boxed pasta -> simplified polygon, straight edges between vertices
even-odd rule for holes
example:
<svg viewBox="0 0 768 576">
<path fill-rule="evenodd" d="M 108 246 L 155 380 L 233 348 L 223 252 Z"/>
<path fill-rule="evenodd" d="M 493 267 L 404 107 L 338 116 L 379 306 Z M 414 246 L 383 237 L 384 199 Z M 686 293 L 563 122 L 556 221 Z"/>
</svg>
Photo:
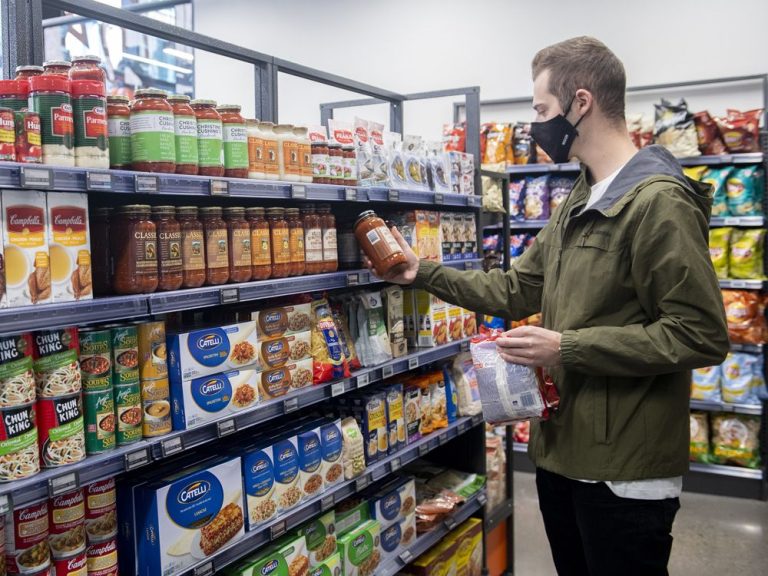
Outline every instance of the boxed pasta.
<svg viewBox="0 0 768 576">
<path fill-rule="evenodd" d="M 322 453 L 322 462 L 321 467 L 324 485 L 326 489 L 344 481 L 343 458 L 343 437 L 340 419 L 325 420 L 320 426 L 320 437 Z"/>
<path fill-rule="evenodd" d="M 312 385 L 313 363 L 312 357 L 302 360 L 280 367 L 258 373 L 257 379 L 261 396 L 264 400 L 273 399 L 284 395 L 291 391 Z"/>
<path fill-rule="evenodd" d="M 445 539 L 430 549 L 424 554 L 419 557 L 412 563 L 404 568 L 402 573 L 414 576 L 444 576 L 447 574 L 458 574 L 456 564 L 457 562 L 456 555 L 458 548 L 458 543 Z"/>
<path fill-rule="evenodd" d="M 247 530 L 253 530 L 258 526 L 274 518 L 277 513 L 277 502 L 274 497 L 275 483 L 274 461 L 271 442 L 261 442 L 245 448 L 241 455 L 242 463 L 242 472 L 245 491 L 246 507 L 246 520 Z"/>
<path fill-rule="evenodd" d="M 461 227 L 463 243 L 462 259 L 474 259 L 478 257 L 477 234 L 477 228 L 475 214 L 463 214 L 463 226 Z"/>
<path fill-rule="evenodd" d="M 189 380 L 226 371 L 250 367 L 258 363 L 256 329 L 256 321 L 247 321 L 240 323 L 218 327 L 203 328 L 189 332 L 171 333 L 167 336 L 169 359 L 169 374 L 171 382 Z"/>
<path fill-rule="evenodd" d="M 322 448 L 319 424 L 317 422 L 303 427 L 296 433 L 300 473 L 299 480 L 304 499 L 309 499 L 322 492 L 324 484 L 322 470 Z"/>
<path fill-rule="evenodd" d="M 342 574 L 342 564 L 339 552 L 335 552 L 327 558 L 310 569 L 307 576 L 337 576 Z"/>
<path fill-rule="evenodd" d="M 174 430 L 183 430 L 198 427 L 226 416 L 255 406 L 259 400 L 258 374 L 255 369 L 245 369 L 225 372 L 184 381 L 171 380 L 172 421 Z"/>
<path fill-rule="evenodd" d="M 416 535 L 416 515 L 413 511 L 411 514 L 394 522 L 389 526 L 381 529 L 381 543 L 382 561 L 387 562 L 397 556 L 415 541 Z"/>
<path fill-rule="evenodd" d="M 276 503 L 278 513 L 292 509 L 303 500 L 303 488 L 299 485 L 301 473 L 299 459 L 299 454 L 297 438 L 295 434 L 278 434 L 271 437 L 275 482 L 273 497 Z"/>
<path fill-rule="evenodd" d="M 49 247 L 50 269 L 52 284 L 52 302 L 92 299 L 93 295 L 91 271 L 91 258 L 87 195 L 79 193 L 65 193 L 57 192 L 47 194 L 47 204 L 49 228 Z"/>
<path fill-rule="evenodd" d="M 342 560 L 344 576 L 370 576 L 376 573 L 377 569 L 381 562 L 380 533 L 380 524 L 374 520 L 369 520 L 339 538 L 338 543 L 338 550 Z"/>
<path fill-rule="evenodd" d="M 227 457 L 187 469 L 142 486 L 139 497 L 142 506 L 136 510 L 140 515 L 138 519 L 138 557 L 141 568 L 138 573 L 148 576 L 160 576 L 172 573 L 180 573 L 190 566 L 215 554 L 220 548 L 241 539 L 244 534 L 244 524 L 241 461 L 239 457 Z"/>
<path fill-rule="evenodd" d="M 393 454 L 404 448 L 406 444 L 406 428 L 403 389 L 402 384 L 394 384 L 383 389 L 386 396 L 387 419 L 388 435 L 388 453 Z"/>
<path fill-rule="evenodd" d="M 311 304 L 307 303 L 268 308 L 263 310 L 252 312 L 250 317 L 255 323 L 258 340 L 271 339 L 307 331 L 311 329 Z"/>
<path fill-rule="evenodd" d="M 2 190 L 2 223 L 5 269 L 5 287 L 9 306 L 13 307 L 52 302 L 51 274 L 49 258 L 46 193 L 29 190 Z"/>
<path fill-rule="evenodd" d="M 309 564 L 313 568 L 328 560 L 332 556 L 337 553 L 337 536 L 335 512 L 331 510 L 322 515 L 306 523 L 298 530 L 298 534 L 306 539 L 306 544 L 309 555 Z"/>
<path fill-rule="evenodd" d="M 259 365 L 263 370 L 267 370 L 283 366 L 288 363 L 305 359 L 311 357 L 311 332 L 308 330 L 296 334 L 285 336 L 281 336 L 266 340 L 260 340 L 258 349 L 259 353 Z"/>
<path fill-rule="evenodd" d="M 351 397 L 351 410 L 361 424 L 361 429 L 365 447 L 366 464 L 369 466 L 387 455 L 388 447 L 388 430 L 386 410 L 386 394 L 382 392 L 373 392 Z"/>
<path fill-rule="evenodd" d="M 416 511 L 416 491 L 413 477 L 402 476 L 393 479 L 382 486 L 369 501 L 372 519 L 378 520 L 383 529 L 406 518 Z"/>
<path fill-rule="evenodd" d="M 382 295 L 384 299 L 386 310 L 386 327 L 389 338 L 392 355 L 393 358 L 398 358 L 407 354 L 408 348 L 405 336 L 404 315 L 404 290 L 398 286 L 390 286 L 382 290 Z"/>
<path fill-rule="evenodd" d="M 421 437 L 421 391 L 419 387 L 414 384 L 410 383 L 404 386 L 403 394 L 405 414 L 406 439 L 409 444 L 418 441 Z"/>
<path fill-rule="evenodd" d="M 415 297 L 417 317 L 418 334 L 417 345 L 423 347 L 431 347 L 448 343 L 448 329 L 447 304 L 437 297 L 424 290 L 419 289 L 415 291 Z"/>
</svg>

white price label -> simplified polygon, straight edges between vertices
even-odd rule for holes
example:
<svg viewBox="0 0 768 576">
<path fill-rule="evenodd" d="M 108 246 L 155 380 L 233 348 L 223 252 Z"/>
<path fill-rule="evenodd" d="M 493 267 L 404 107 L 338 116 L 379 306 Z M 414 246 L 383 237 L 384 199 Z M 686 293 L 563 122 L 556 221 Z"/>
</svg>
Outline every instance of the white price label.
<svg viewBox="0 0 768 576">
<path fill-rule="evenodd" d="M 468 352 L 470 349 L 470 342 L 467 340 L 466 340 L 462 342 L 460 346 L 460 350 L 463 352 Z"/>
<path fill-rule="evenodd" d="M 150 454 L 148 448 L 144 448 L 125 454 L 125 470 L 130 471 L 147 465 L 150 461 Z"/>
<path fill-rule="evenodd" d="M 405 550 L 398 557 L 402 565 L 407 565 L 413 560 L 413 556 L 411 552 L 409 550 Z"/>
<path fill-rule="evenodd" d="M 157 193 L 159 187 L 158 182 L 158 178 L 155 176 L 135 175 L 135 191 L 138 193 Z"/>
<path fill-rule="evenodd" d="M 428 443 L 424 443 L 418 447 L 418 452 L 419 456 L 423 456 L 427 453 L 429 452 L 429 448 Z"/>
<path fill-rule="evenodd" d="M 435 193 L 434 196 L 434 204 L 439 205 L 445 204 L 444 203 L 444 197 L 442 193 Z"/>
<path fill-rule="evenodd" d="M 224 180 L 210 180 L 210 195 L 215 196 L 230 196 L 229 186 L 229 182 Z"/>
<path fill-rule="evenodd" d="M 417 357 L 413 357 L 408 359 L 408 370 L 412 370 L 418 367 L 419 365 L 419 358 Z"/>
<path fill-rule="evenodd" d="M 455 529 L 457 525 L 457 523 L 455 519 L 451 517 L 448 517 L 445 521 L 445 525 L 448 530 L 451 531 Z"/>
<path fill-rule="evenodd" d="M 331 385 L 331 397 L 335 397 L 341 395 L 345 393 L 345 385 L 346 381 L 340 381 L 342 382 L 337 382 Z"/>
<path fill-rule="evenodd" d="M 298 410 L 299 406 L 299 397 L 293 397 L 285 400 L 284 403 L 284 413 L 287 414 L 294 411 Z"/>
<path fill-rule="evenodd" d="M 346 188 L 344 189 L 345 195 L 345 200 L 348 201 L 357 201 L 357 190 L 354 188 Z"/>
<path fill-rule="evenodd" d="M 335 504 L 335 498 L 333 494 L 323 497 L 321 500 L 321 510 L 324 512 L 332 508 Z"/>
<path fill-rule="evenodd" d="M 229 419 L 217 423 L 217 433 L 219 438 L 229 435 L 237 431 L 236 423 L 233 419 Z"/>
<path fill-rule="evenodd" d="M 382 367 L 382 379 L 386 379 L 390 377 L 394 374 L 394 366 L 392 365 L 386 365 Z"/>
<path fill-rule="evenodd" d="M 12 507 L 11 501 L 9 495 L 0 495 L 0 517 L 6 514 L 10 511 Z"/>
<path fill-rule="evenodd" d="M 270 534 L 271 540 L 274 540 L 285 534 L 286 530 L 286 524 L 285 519 L 273 525 L 270 529 Z"/>
<path fill-rule="evenodd" d="M 79 478 L 77 472 L 74 471 L 57 477 L 49 479 L 49 494 L 51 498 L 76 489 L 79 487 Z"/>
<path fill-rule="evenodd" d="M 368 476 L 363 476 L 355 482 L 355 490 L 356 492 L 360 492 L 366 488 L 370 483 Z"/>
<path fill-rule="evenodd" d="M 356 380 L 356 384 L 357 388 L 361 388 L 367 386 L 370 382 L 370 377 L 369 373 L 365 373 L 358 376 L 357 376 Z"/>
<path fill-rule="evenodd" d="M 161 452 L 164 457 L 168 457 L 183 451 L 183 442 L 181 437 L 176 437 L 165 440 L 161 444 Z"/>
<path fill-rule="evenodd" d="M 215 573 L 212 561 L 209 561 L 204 564 L 195 568 L 193 571 L 193 576 L 211 576 Z"/>
<path fill-rule="evenodd" d="M 401 463 L 400 458 L 396 458 L 391 459 L 390 465 L 390 469 L 392 473 L 393 473 L 400 469 L 401 467 Z"/>
<path fill-rule="evenodd" d="M 307 188 L 303 185 L 291 185 L 291 198 L 296 199 L 306 199 L 307 195 Z"/>
<path fill-rule="evenodd" d="M 346 279 L 346 285 L 349 287 L 354 286 L 358 286 L 360 283 L 360 277 L 359 273 L 348 273 Z"/>
<path fill-rule="evenodd" d="M 52 188 L 54 181 L 52 171 L 47 168 L 33 168 L 25 166 L 22 166 L 20 170 L 20 183 L 22 187 L 26 188 L 47 189 Z"/>
<path fill-rule="evenodd" d="M 239 287 L 228 287 L 226 288 L 222 288 L 220 292 L 220 304 L 227 304 L 238 303 L 240 299 Z"/>
<path fill-rule="evenodd" d="M 487 500 L 486 494 L 483 492 L 482 492 L 478 495 L 477 499 L 481 506 L 483 506 L 486 504 Z"/>
<path fill-rule="evenodd" d="M 111 174 L 102 172 L 86 172 L 86 189 L 90 191 L 112 191 L 112 179 Z"/>
<path fill-rule="evenodd" d="M 388 201 L 391 202 L 398 202 L 399 200 L 399 192 L 398 190 L 390 189 L 388 192 Z"/>
</svg>

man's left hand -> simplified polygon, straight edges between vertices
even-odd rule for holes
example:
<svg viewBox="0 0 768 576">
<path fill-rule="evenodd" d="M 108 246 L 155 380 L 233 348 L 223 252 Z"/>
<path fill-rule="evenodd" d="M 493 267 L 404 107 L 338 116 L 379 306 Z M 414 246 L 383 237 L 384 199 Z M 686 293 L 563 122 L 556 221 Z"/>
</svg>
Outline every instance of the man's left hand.
<svg viewBox="0 0 768 576">
<path fill-rule="evenodd" d="M 560 364 L 560 349 L 561 333 L 533 326 L 522 326 L 506 332 L 496 340 L 498 351 L 501 357 L 508 362 L 527 366 L 546 367 L 552 367 Z"/>
</svg>

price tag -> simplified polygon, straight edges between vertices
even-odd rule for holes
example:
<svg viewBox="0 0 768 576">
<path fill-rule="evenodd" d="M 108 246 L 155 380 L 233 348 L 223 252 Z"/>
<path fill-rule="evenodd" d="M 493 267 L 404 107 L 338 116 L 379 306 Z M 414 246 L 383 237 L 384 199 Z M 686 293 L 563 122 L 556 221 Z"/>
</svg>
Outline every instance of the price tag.
<svg viewBox="0 0 768 576">
<path fill-rule="evenodd" d="M 90 191 L 112 191 L 112 177 L 110 173 L 100 172 L 86 172 L 86 189 Z"/>
<path fill-rule="evenodd" d="M 474 195 L 469 195 L 471 196 L 467 196 L 467 205 L 471 207 L 475 207 L 480 205 L 480 199 L 479 197 Z"/>
<path fill-rule="evenodd" d="M 434 204 L 439 205 L 443 205 L 444 203 L 444 197 L 442 193 L 435 193 L 434 196 Z"/>
<path fill-rule="evenodd" d="M 20 167 L 20 185 L 25 188 L 46 189 L 52 188 L 53 184 L 53 177 L 51 169 L 47 168 L 33 168 L 25 166 Z"/>
<path fill-rule="evenodd" d="M 469 422 L 462 422 L 458 427 L 458 434 L 460 435 L 466 432 L 469 428 L 470 427 Z"/>
<path fill-rule="evenodd" d="M 740 222 L 739 218 L 729 217 L 725 217 L 723 220 L 723 224 L 727 226 L 729 226 L 738 225 Z"/>
<path fill-rule="evenodd" d="M 390 189 L 389 191 L 388 189 L 388 201 L 391 202 L 398 202 L 399 200 L 399 190 Z"/>
<path fill-rule="evenodd" d="M 483 492 L 482 492 L 478 495 L 477 499 L 481 506 L 483 506 L 486 504 L 487 500 L 486 494 Z"/>
<path fill-rule="evenodd" d="M 473 426 L 475 426 L 481 423 L 483 419 L 483 418 L 482 414 L 477 414 L 472 417 L 472 422 Z"/>
<path fill-rule="evenodd" d="M 125 470 L 130 471 L 147 465 L 150 461 L 150 454 L 148 448 L 143 448 L 126 454 L 125 455 Z"/>
<path fill-rule="evenodd" d="M 408 361 L 408 370 L 412 370 L 418 367 L 419 365 L 419 358 L 417 357 L 410 357 Z"/>
<path fill-rule="evenodd" d="M 346 281 L 346 285 L 349 287 L 354 286 L 358 286 L 360 283 L 360 278 L 359 273 L 348 273 L 347 276 Z"/>
<path fill-rule="evenodd" d="M 468 352 L 470 349 L 470 341 L 466 340 L 460 343 L 460 350 L 463 352 Z"/>
<path fill-rule="evenodd" d="M 193 576 L 213 576 L 214 572 L 213 561 L 209 561 L 204 564 L 195 568 L 193 571 Z"/>
<path fill-rule="evenodd" d="M 394 366 L 392 365 L 386 365 L 382 367 L 382 379 L 386 379 L 390 377 L 394 374 Z"/>
<path fill-rule="evenodd" d="M 294 411 L 298 410 L 299 406 L 299 397 L 293 397 L 285 400 L 284 403 L 284 413 L 287 414 Z"/>
<path fill-rule="evenodd" d="M 217 433 L 219 438 L 229 435 L 237 431 L 236 423 L 233 419 L 229 419 L 217 423 Z"/>
<path fill-rule="evenodd" d="M 238 303 L 240 299 L 239 287 L 228 287 L 220 289 L 220 304 L 227 304 Z"/>
<path fill-rule="evenodd" d="M 438 436 L 438 445 L 442 445 L 446 443 L 448 441 L 448 437 L 447 434 L 442 434 Z"/>
<path fill-rule="evenodd" d="M 370 481 L 367 475 L 365 475 L 356 481 L 355 486 L 355 490 L 356 492 L 360 492 L 366 488 L 370 483 Z"/>
<path fill-rule="evenodd" d="M 372 471 L 371 476 L 372 480 L 375 482 L 387 475 L 387 473 L 386 468 L 382 466 L 382 467 L 377 468 Z"/>
<path fill-rule="evenodd" d="M 746 281 L 740 280 L 731 280 L 726 282 L 727 285 L 732 288 L 736 288 L 741 289 L 746 288 L 748 287 L 748 283 Z"/>
<path fill-rule="evenodd" d="M 74 471 L 58 477 L 49 479 L 49 494 L 51 498 L 76 489 L 79 487 L 79 478 L 77 472 Z"/>
<path fill-rule="evenodd" d="M 291 199 L 306 199 L 307 195 L 307 191 L 306 186 L 302 185 L 291 185 Z"/>
<path fill-rule="evenodd" d="M 411 552 L 409 550 L 405 550 L 398 557 L 402 565 L 408 565 L 413 560 L 413 556 Z"/>
<path fill-rule="evenodd" d="M 0 516 L 3 516 L 11 510 L 12 508 L 10 497 L 9 495 L 0 495 Z"/>
<path fill-rule="evenodd" d="M 332 508 L 335 504 L 335 498 L 333 494 L 323 497 L 321 500 L 321 510 L 324 512 Z"/>
<path fill-rule="evenodd" d="M 453 531 L 456 527 L 457 523 L 454 518 L 450 517 L 448 517 L 445 521 L 444 523 L 446 527 L 449 531 Z"/>
<path fill-rule="evenodd" d="M 270 536 L 271 540 L 275 540 L 281 536 L 286 532 L 286 524 L 285 519 L 273 525 L 270 529 Z"/>
<path fill-rule="evenodd" d="M 163 457 L 168 457 L 183 451 L 183 442 L 181 436 L 164 440 L 161 444 L 161 452 Z"/>
<path fill-rule="evenodd" d="M 428 443 L 424 443 L 418 447 L 418 452 L 419 456 L 423 456 L 427 453 L 429 452 L 429 448 Z"/>
<path fill-rule="evenodd" d="M 393 473 L 400 469 L 401 467 L 401 463 L 400 458 L 396 457 L 391 460 L 390 465 L 390 469 L 392 473 Z"/>
<path fill-rule="evenodd" d="M 356 387 L 358 388 L 362 388 L 366 386 L 370 383 L 370 375 L 369 373 L 365 373 L 358 376 L 357 375 L 356 382 Z"/>
<path fill-rule="evenodd" d="M 157 193 L 159 188 L 158 183 L 158 179 L 156 176 L 136 175 L 135 178 L 135 191 L 138 193 Z"/>
<path fill-rule="evenodd" d="M 474 262 L 470 261 L 465 261 L 464 264 L 464 269 L 467 270 L 472 270 L 474 267 Z"/>
<path fill-rule="evenodd" d="M 210 196 L 230 196 L 229 186 L 229 182 L 225 180 L 210 180 Z"/>
<path fill-rule="evenodd" d="M 357 190 L 354 188 L 345 188 L 344 190 L 345 196 L 345 200 L 348 201 L 357 201 Z"/>
<path fill-rule="evenodd" d="M 344 394 L 346 389 L 345 385 L 347 381 L 340 381 L 342 382 L 337 382 L 331 385 L 331 397 L 335 397 Z"/>
</svg>

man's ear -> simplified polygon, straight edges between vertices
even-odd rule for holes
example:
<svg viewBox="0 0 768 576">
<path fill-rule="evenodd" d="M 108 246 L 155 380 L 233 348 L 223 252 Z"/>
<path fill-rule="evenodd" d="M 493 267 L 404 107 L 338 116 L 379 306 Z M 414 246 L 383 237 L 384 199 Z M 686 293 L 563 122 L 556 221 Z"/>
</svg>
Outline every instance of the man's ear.
<svg viewBox="0 0 768 576">
<path fill-rule="evenodd" d="M 575 94 L 572 109 L 578 114 L 579 118 L 582 118 L 592 111 L 594 104 L 594 98 L 590 91 L 583 89 L 578 89 Z"/>
</svg>

